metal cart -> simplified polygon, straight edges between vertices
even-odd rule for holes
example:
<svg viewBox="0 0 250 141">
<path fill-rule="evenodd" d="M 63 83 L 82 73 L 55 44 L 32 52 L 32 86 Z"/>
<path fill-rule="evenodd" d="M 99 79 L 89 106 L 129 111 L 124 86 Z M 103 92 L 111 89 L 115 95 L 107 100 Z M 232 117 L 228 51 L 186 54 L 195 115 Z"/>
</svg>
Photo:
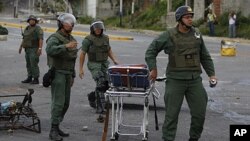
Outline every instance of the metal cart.
<svg viewBox="0 0 250 141">
<path fill-rule="evenodd" d="M 13 131 L 14 129 L 18 129 L 22 128 L 28 130 L 39 133 L 41 133 L 41 129 L 40 120 L 36 113 L 33 109 L 31 105 L 32 100 L 32 96 L 31 96 L 34 92 L 34 90 L 32 89 L 28 89 L 26 94 L 24 95 L 6 95 L 4 96 L 0 95 L 0 99 L 2 97 L 16 97 L 23 96 L 24 98 L 22 102 L 10 101 L 4 103 L 0 103 L 0 130 L 5 129 L 3 130 Z"/>
<path fill-rule="evenodd" d="M 160 95 L 159 91 L 155 88 L 154 83 L 150 83 L 148 78 L 149 74 L 149 71 L 146 65 L 142 64 L 130 64 L 128 65 L 121 65 L 113 66 L 109 67 L 108 71 L 110 82 L 110 89 L 105 92 L 106 98 L 111 99 L 112 110 L 111 114 L 112 122 L 111 132 L 111 136 L 110 140 L 113 141 L 118 140 L 119 135 L 127 135 L 131 136 L 142 135 L 142 141 L 147 141 L 149 132 L 148 127 L 149 99 L 149 95 L 152 94 L 152 96 L 158 99 Z M 132 125 L 128 123 L 126 125 L 124 122 L 123 110 L 124 98 L 127 97 L 138 97 L 144 99 L 143 108 L 143 116 L 142 121 L 140 125 Z M 125 127 L 138 128 L 138 133 L 127 133 L 121 132 L 121 128 Z"/>
</svg>

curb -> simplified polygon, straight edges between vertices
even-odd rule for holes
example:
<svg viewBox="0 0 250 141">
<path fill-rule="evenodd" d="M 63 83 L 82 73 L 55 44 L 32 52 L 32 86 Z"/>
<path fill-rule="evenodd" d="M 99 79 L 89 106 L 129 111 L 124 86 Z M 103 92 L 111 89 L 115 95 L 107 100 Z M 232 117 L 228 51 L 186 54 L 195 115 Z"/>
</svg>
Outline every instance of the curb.
<svg viewBox="0 0 250 141">
<path fill-rule="evenodd" d="M 21 24 L 18 24 L 5 22 L 0 22 L 0 25 L 8 27 L 19 28 L 24 28 L 28 25 Z M 111 40 L 133 40 L 133 38 L 132 37 L 120 36 L 108 35 Z M 90 34 L 89 33 L 89 32 L 73 31 L 72 30 L 72 35 L 78 36 L 82 36 L 84 37 Z M 48 32 L 51 33 L 56 32 L 57 29 L 53 28 L 44 27 L 40 27 L 42 28 L 44 32 Z"/>
</svg>

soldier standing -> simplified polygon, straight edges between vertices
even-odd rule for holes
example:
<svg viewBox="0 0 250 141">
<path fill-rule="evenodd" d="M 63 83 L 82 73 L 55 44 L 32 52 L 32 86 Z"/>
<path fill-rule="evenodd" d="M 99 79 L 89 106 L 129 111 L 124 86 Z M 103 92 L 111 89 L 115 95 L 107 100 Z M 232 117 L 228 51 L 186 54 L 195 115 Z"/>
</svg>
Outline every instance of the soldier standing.
<svg viewBox="0 0 250 141">
<path fill-rule="evenodd" d="M 86 36 L 84 40 L 82 42 L 82 50 L 80 54 L 80 64 L 79 77 L 82 79 L 84 75 L 84 71 L 83 66 L 85 61 L 85 57 L 87 53 L 88 55 L 88 61 L 87 65 L 92 75 L 92 78 L 95 80 L 96 84 L 95 94 L 96 100 L 96 112 L 99 113 L 104 113 L 104 104 L 105 100 L 104 97 L 104 93 L 108 87 L 108 77 L 107 72 L 109 64 L 108 57 L 110 57 L 114 64 L 118 64 L 118 63 L 114 56 L 109 43 L 109 40 L 108 36 L 103 33 L 104 31 L 104 25 L 102 21 L 99 20 L 93 21 L 90 26 L 90 35 Z"/>
<path fill-rule="evenodd" d="M 202 71 L 201 66 L 203 67 L 206 72 L 208 76 L 210 81 L 217 81 L 215 76 L 214 65 L 210 55 L 205 45 L 200 32 L 196 29 L 192 27 L 192 19 L 194 14 L 192 10 L 189 6 L 181 6 L 176 10 L 175 17 L 178 24 L 177 26 L 169 29 L 163 33 L 152 42 L 147 50 L 145 55 L 145 59 L 149 67 L 150 71 L 150 79 L 154 81 L 157 76 L 157 71 L 156 58 L 159 52 L 163 50 L 168 56 L 168 64 L 166 69 L 166 73 L 167 79 L 165 85 L 165 93 L 164 97 L 165 105 L 165 120 L 162 128 L 163 136 L 164 141 L 172 141 L 175 139 L 179 114 L 184 97 L 186 98 L 188 105 L 190 109 L 191 117 L 191 125 L 189 133 L 189 141 L 197 141 L 200 137 L 202 132 L 205 119 L 206 110 L 207 102 L 207 94 L 202 83 L 201 75 Z"/>
<path fill-rule="evenodd" d="M 69 134 L 64 132 L 59 128 L 59 124 L 62 122 L 70 104 L 70 100 L 71 86 L 73 85 L 75 74 L 75 63 L 77 56 L 77 43 L 75 38 L 70 34 L 73 29 L 74 25 L 76 21 L 75 17 L 71 14 L 67 13 L 63 13 L 58 18 L 58 28 L 57 32 L 51 35 L 47 40 L 47 44 L 46 51 L 49 58 L 48 58 L 50 69 L 54 69 L 53 79 L 51 85 L 51 95 L 52 99 L 51 106 L 51 128 L 49 136 L 51 140 L 60 141 L 65 137 L 69 136 Z"/>
<path fill-rule="evenodd" d="M 29 24 L 25 29 L 23 33 L 23 39 L 19 49 L 19 53 L 20 55 L 23 47 L 25 51 L 26 66 L 28 75 L 28 78 L 20 82 L 24 83 L 39 84 L 39 77 L 40 73 L 38 64 L 39 62 L 39 57 L 42 53 L 43 39 L 43 31 L 40 26 L 37 25 L 38 21 L 36 17 L 34 15 L 30 15 L 27 21 Z M 33 81 L 32 79 L 33 77 Z"/>
</svg>

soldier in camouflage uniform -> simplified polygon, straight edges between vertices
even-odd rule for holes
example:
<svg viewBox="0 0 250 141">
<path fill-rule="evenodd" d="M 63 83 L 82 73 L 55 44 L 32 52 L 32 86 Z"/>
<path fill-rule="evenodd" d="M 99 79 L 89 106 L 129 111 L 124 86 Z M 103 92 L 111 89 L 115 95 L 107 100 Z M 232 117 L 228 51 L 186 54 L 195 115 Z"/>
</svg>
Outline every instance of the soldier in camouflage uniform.
<svg viewBox="0 0 250 141">
<path fill-rule="evenodd" d="M 166 73 L 167 79 L 165 85 L 165 94 L 164 98 L 165 104 L 165 120 L 162 128 L 163 136 L 164 141 L 172 141 L 175 139 L 179 114 L 184 97 L 186 98 L 188 105 L 190 109 L 191 119 L 191 125 L 189 133 L 190 136 L 189 141 L 197 141 L 200 137 L 202 132 L 205 119 L 206 110 L 207 102 L 207 94 L 202 83 L 201 72 L 202 74 L 201 64 L 207 74 L 210 80 L 214 80 L 217 81 L 215 74 L 214 65 L 210 55 L 205 45 L 201 35 L 199 31 L 192 26 L 192 19 L 194 14 L 192 10 L 189 6 L 180 6 L 176 11 L 175 17 L 178 24 L 176 27 L 171 28 L 164 32 L 152 42 L 147 50 L 145 55 L 145 59 L 147 63 L 150 70 L 150 79 L 155 80 L 157 76 L 157 71 L 156 58 L 159 52 L 163 50 L 168 56 L 168 64 L 166 69 Z"/>
<path fill-rule="evenodd" d="M 72 32 L 75 22 L 76 24 L 76 18 L 71 14 L 65 13 L 58 16 L 58 28 L 57 32 L 51 35 L 47 40 L 47 44 L 46 51 L 49 58 L 50 69 L 54 69 L 53 79 L 51 85 L 51 92 L 52 96 L 51 109 L 51 128 L 49 136 L 51 140 L 60 141 L 65 137 L 69 136 L 69 134 L 64 132 L 59 128 L 59 124 L 63 121 L 64 116 L 66 113 L 70 104 L 70 99 L 71 87 L 73 84 L 75 76 L 75 63 L 77 56 L 77 43 L 75 38 L 71 34 L 71 30 Z"/>
<path fill-rule="evenodd" d="M 42 53 L 43 39 L 43 31 L 40 26 L 37 25 L 37 19 L 34 15 L 30 15 L 27 21 L 29 24 L 25 29 L 23 33 L 23 39 L 19 49 L 19 53 L 20 55 L 23 47 L 25 49 L 25 53 L 26 65 L 28 76 L 28 78 L 20 82 L 24 83 L 39 84 L 39 77 L 40 73 L 38 64 L 39 62 L 39 57 Z M 32 79 L 33 77 L 33 81 Z"/>
<path fill-rule="evenodd" d="M 87 53 L 88 55 L 88 61 L 87 65 L 92 75 L 92 76 L 96 83 L 95 95 L 96 99 L 96 112 L 99 113 L 103 113 L 104 111 L 104 93 L 106 90 L 108 86 L 108 79 L 107 72 L 109 64 L 108 57 L 110 57 L 114 64 L 118 64 L 118 63 L 114 56 L 109 43 L 109 39 L 108 36 L 103 33 L 104 29 L 104 25 L 102 21 L 98 20 L 95 21 L 90 24 L 90 35 L 86 36 L 82 43 L 82 50 L 80 54 L 80 66 L 79 75 L 82 80 L 84 73 L 84 71 L 83 66 L 85 61 L 85 57 Z"/>
</svg>

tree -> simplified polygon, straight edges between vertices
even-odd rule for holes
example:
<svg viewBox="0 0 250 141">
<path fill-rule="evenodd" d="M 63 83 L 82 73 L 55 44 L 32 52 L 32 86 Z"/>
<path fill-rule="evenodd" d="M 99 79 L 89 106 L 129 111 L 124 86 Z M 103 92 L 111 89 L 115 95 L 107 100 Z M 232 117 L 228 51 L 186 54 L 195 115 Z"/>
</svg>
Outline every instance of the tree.
<svg viewBox="0 0 250 141">
<path fill-rule="evenodd" d="M 64 12 L 67 12 L 73 14 L 72 4 L 73 0 L 63 0 L 64 4 L 65 2 L 66 7 L 66 11 Z"/>
</svg>

